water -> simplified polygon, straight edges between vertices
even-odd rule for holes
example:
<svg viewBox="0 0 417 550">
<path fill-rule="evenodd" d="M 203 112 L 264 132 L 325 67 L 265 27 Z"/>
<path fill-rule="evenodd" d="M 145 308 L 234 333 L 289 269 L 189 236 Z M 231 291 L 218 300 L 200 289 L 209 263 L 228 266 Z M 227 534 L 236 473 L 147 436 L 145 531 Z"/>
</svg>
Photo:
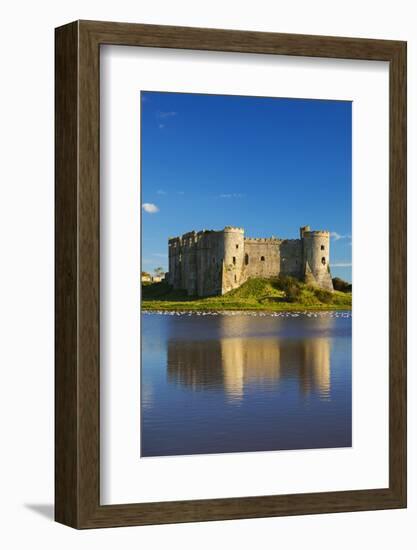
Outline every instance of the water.
<svg viewBox="0 0 417 550">
<path fill-rule="evenodd" d="M 141 428 L 141 456 L 150 456 L 341 447 L 351 447 L 351 314 L 347 312 L 324 312 L 315 314 L 168 314 L 142 313 Z"/>
</svg>

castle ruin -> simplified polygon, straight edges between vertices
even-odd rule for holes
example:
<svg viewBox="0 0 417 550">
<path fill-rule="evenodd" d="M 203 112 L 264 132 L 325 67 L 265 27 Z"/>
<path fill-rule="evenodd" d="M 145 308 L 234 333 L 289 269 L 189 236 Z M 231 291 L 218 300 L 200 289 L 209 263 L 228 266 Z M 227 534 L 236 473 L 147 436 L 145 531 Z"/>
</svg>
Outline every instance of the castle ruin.
<svg viewBox="0 0 417 550">
<path fill-rule="evenodd" d="M 169 273 L 168 280 L 174 289 L 186 290 L 189 296 L 196 295 L 202 297 L 224 294 L 240 286 L 251 277 L 270 278 L 277 277 L 281 274 L 291 276 L 310 284 L 331 291 L 333 290 L 329 261 L 330 253 L 330 235 L 328 231 L 312 231 L 309 226 L 300 227 L 300 239 L 260 238 L 244 237 L 244 229 L 228 226 L 219 231 L 209 230 L 189 232 L 179 237 L 170 238 L 168 242 L 169 256 Z"/>
</svg>

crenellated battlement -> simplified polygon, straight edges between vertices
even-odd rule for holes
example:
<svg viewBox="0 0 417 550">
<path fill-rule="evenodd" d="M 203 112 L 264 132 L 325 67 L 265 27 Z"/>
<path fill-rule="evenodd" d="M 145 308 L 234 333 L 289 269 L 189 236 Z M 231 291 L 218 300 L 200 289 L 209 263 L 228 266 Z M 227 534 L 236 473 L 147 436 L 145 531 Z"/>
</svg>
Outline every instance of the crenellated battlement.
<svg viewBox="0 0 417 550">
<path fill-rule="evenodd" d="M 232 232 L 239 233 L 243 234 L 244 233 L 244 229 L 239 227 L 229 226 L 225 226 L 225 229 L 224 227 L 223 232 L 228 232 L 228 233 Z"/>
<path fill-rule="evenodd" d="M 313 236 L 311 237 L 317 236 L 330 237 L 330 232 L 326 230 L 317 230 L 311 231 L 312 230 L 304 232 L 303 236 L 306 237 Z"/>
<path fill-rule="evenodd" d="M 245 237 L 244 240 L 245 243 L 257 244 L 268 243 L 273 243 L 278 244 L 283 241 L 282 240 L 276 237 L 263 238 Z"/>
</svg>

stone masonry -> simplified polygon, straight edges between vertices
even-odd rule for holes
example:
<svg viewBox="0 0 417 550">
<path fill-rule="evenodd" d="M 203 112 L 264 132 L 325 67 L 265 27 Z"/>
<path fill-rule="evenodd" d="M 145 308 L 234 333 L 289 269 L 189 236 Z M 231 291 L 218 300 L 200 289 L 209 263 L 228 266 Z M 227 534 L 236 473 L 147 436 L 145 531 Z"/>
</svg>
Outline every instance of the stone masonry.
<svg viewBox="0 0 417 550">
<path fill-rule="evenodd" d="M 311 231 L 309 226 L 300 227 L 300 239 L 260 238 L 249 238 L 244 236 L 244 229 L 228 226 L 219 231 L 207 230 L 188 232 L 180 237 L 170 238 L 168 242 L 169 254 L 169 271 L 168 280 L 174 289 L 185 289 L 188 295 L 207 296 L 222 295 L 240 286 L 248 279 L 257 277 L 268 278 L 276 277 L 281 274 L 292 276 L 309 284 L 332 291 L 333 287 L 329 264 L 330 252 L 330 235 L 328 231 Z"/>
</svg>

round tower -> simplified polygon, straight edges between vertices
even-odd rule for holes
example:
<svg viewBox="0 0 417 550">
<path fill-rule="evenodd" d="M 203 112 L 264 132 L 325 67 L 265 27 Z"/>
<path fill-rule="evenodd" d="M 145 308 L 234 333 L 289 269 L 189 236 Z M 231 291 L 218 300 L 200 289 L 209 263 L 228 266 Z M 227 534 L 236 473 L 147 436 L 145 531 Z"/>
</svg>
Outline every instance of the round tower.
<svg viewBox="0 0 417 550">
<path fill-rule="evenodd" d="M 223 229 L 223 244 L 224 248 L 223 259 L 223 275 L 222 294 L 240 286 L 241 282 L 241 275 L 243 267 L 244 257 L 244 229 L 228 226 Z"/>
<path fill-rule="evenodd" d="M 303 248 L 305 271 L 305 283 L 316 285 L 326 290 L 333 291 L 333 285 L 330 270 L 330 233 L 327 231 L 312 231 L 303 229 L 302 234 Z"/>
</svg>

